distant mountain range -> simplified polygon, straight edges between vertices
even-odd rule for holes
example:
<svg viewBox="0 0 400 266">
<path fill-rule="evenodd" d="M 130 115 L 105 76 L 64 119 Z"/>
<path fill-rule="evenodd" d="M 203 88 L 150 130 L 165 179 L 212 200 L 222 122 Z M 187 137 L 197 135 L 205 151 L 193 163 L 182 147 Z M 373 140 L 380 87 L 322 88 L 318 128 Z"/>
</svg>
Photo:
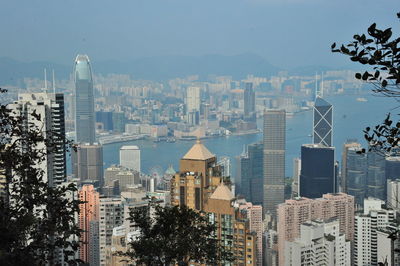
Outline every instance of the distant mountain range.
<svg viewBox="0 0 400 266">
<path fill-rule="evenodd" d="M 205 80 L 210 75 L 227 75 L 231 76 L 235 79 L 244 79 L 249 73 L 258 76 L 267 76 L 278 73 L 281 69 L 270 64 L 267 60 L 260 56 L 252 54 L 242 54 L 233 56 L 212 55 L 196 56 L 163 56 L 145 57 L 122 62 L 123 61 L 98 61 L 92 60 L 92 68 L 94 73 L 107 74 L 111 73 L 128 74 L 134 79 L 139 79 L 161 81 L 179 77 L 185 77 L 191 75 L 199 75 L 201 80 Z M 73 68 L 72 62 L 70 66 L 48 62 L 23 62 L 2 56 L 0 59 L 0 85 L 12 85 L 23 86 L 22 80 L 26 77 L 43 79 L 44 68 L 48 68 L 48 79 L 51 80 L 51 70 L 54 69 L 57 78 L 66 79 L 71 75 Z M 330 68 L 324 67 L 312 67 L 300 68 L 289 71 L 298 74 L 315 74 L 315 70 L 327 70 Z"/>
</svg>

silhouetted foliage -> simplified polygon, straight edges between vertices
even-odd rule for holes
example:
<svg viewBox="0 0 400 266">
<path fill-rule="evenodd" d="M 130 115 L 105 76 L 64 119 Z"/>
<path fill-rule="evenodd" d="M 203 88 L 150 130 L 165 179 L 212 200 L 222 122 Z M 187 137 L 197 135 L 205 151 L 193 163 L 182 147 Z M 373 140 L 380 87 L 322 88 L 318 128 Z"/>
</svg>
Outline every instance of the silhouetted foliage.
<svg viewBox="0 0 400 266">
<path fill-rule="evenodd" d="M 216 226 L 210 223 L 207 214 L 193 210 L 185 206 L 164 207 L 151 203 L 148 207 L 136 208 L 132 208 L 128 220 L 139 228 L 140 235 L 135 239 L 131 239 L 128 252 L 120 252 L 115 255 L 127 257 L 138 265 L 187 265 L 191 262 L 205 263 L 207 265 L 218 265 L 219 262 L 228 261 L 233 261 L 232 254 L 219 245 L 218 241 L 215 236 L 216 232 Z"/>
<path fill-rule="evenodd" d="M 57 148 L 56 144 L 66 143 L 65 139 L 62 139 L 53 132 L 42 132 L 40 115 L 33 113 L 31 114 L 37 123 L 25 121 L 24 114 L 15 113 L 2 104 L 0 110 L 0 178 L 6 177 L 0 200 L 0 265 L 57 265 L 62 251 L 65 262 L 72 266 L 79 263 L 73 256 L 79 245 L 78 238 L 80 231 L 75 222 L 75 218 L 79 210 L 80 201 L 71 198 L 77 189 L 74 185 L 62 186 L 49 186 L 44 171 L 38 165 L 44 161 L 47 155 Z M 0 89 L 0 97 L 7 91 Z"/>
<path fill-rule="evenodd" d="M 388 97 L 400 97 L 400 37 L 393 37 L 392 28 L 382 29 L 378 29 L 375 22 L 368 29 L 366 34 L 357 34 L 353 36 L 353 40 L 346 45 L 342 44 L 339 49 L 334 42 L 331 47 L 332 52 L 339 53 L 349 56 L 351 61 L 358 62 L 364 65 L 368 65 L 372 67 L 371 71 L 360 72 L 355 74 L 355 78 L 370 83 L 374 86 L 373 91 Z M 367 126 L 364 131 L 364 137 L 368 142 L 370 151 L 372 150 L 387 154 L 398 152 L 400 137 L 400 122 L 394 123 L 389 113 L 383 123 L 372 128 Z M 365 149 L 359 152 L 365 154 Z M 396 15 L 400 19 L 400 12 Z"/>
</svg>

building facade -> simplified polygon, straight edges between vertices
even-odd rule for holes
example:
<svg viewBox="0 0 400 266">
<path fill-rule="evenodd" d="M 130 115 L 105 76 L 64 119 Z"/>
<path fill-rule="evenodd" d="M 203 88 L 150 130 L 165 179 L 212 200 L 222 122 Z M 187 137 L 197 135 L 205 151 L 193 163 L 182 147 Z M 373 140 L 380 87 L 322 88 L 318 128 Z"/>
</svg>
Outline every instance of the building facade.
<svg viewBox="0 0 400 266">
<path fill-rule="evenodd" d="M 306 144 L 301 146 L 301 164 L 300 187 L 300 196 L 310 198 L 318 198 L 327 193 L 336 193 L 337 182 L 335 170 L 334 147 L 328 147 L 321 144 Z"/>
<path fill-rule="evenodd" d="M 339 231 L 345 235 L 347 240 L 352 240 L 354 232 L 354 197 L 343 193 L 338 193 L 336 194 L 326 194 L 321 198 L 316 199 L 300 198 L 285 201 L 285 203 L 279 205 L 278 210 L 278 221 L 277 225 L 278 239 L 278 247 L 279 265 L 285 265 L 285 241 L 292 241 L 300 236 L 300 225 L 308 221 L 320 219 L 325 220 L 335 217 L 339 222 Z"/>
<path fill-rule="evenodd" d="M 283 110 L 269 110 L 264 112 L 263 139 L 263 173 L 264 177 L 263 188 L 263 208 L 265 213 L 269 212 L 272 216 L 276 216 L 276 209 L 279 204 L 284 202 L 284 189 L 285 167 L 285 147 L 286 125 L 286 112 Z"/>
<path fill-rule="evenodd" d="M 78 179 L 82 182 L 91 181 L 97 182 L 99 187 L 103 186 L 104 181 L 103 170 L 103 149 L 102 145 L 94 143 L 96 144 L 88 145 L 84 144 L 78 145 L 76 151 L 71 151 L 72 170 L 72 174 Z"/>
<path fill-rule="evenodd" d="M 332 142 L 333 116 L 333 106 L 328 102 L 320 97 L 316 97 L 315 104 L 313 110 L 313 144 L 320 144 L 327 147 L 332 147 L 333 143 Z"/>
<path fill-rule="evenodd" d="M 45 159 L 41 162 L 39 166 L 44 172 L 44 176 L 50 186 L 56 186 L 66 181 L 66 158 L 65 135 L 64 102 L 64 96 L 60 93 L 23 93 L 18 95 L 18 100 L 7 106 L 18 115 L 22 115 L 23 121 L 27 127 L 35 127 L 42 132 L 43 137 L 50 139 L 50 145 L 48 146 L 43 142 L 37 143 L 37 149 L 45 151 L 47 153 Z"/>
<path fill-rule="evenodd" d="M 120 149 L 120 165 L 124 167 L 132 169 L 138 172 L 142 171 L 141 170 L 141 155 L 139 147 L 134 145 L 132 146 L 122 146 Z"/>
</svg>

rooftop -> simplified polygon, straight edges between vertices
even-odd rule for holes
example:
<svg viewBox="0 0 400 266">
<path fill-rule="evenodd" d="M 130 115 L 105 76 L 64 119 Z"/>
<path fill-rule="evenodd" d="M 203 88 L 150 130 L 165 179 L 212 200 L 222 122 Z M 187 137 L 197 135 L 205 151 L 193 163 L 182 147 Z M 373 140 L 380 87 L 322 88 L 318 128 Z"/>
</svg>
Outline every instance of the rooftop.
<svg viewBox="0 0 400 266">
<path fill-rule="evenodd" d="M 123 146 L 119 149 L 122 150 L 139 150 L 139 147 L 135 145 L 130 145 L 132 146 Z"/>
<path fill-rule="evenodd" d="M 234 199 L 234 195 L 233 197 L 231 190 L 224 184 L 222 183 L 220 184 L 219 184 L 215 191 L 213 193 L 210 197 L 210 199 L 227 200 L 231 201 L 230 200 Z"/>
<path fill-rule="evenodd" d="M 210 152 L 200 141 L 201 140 L 197 140 L 195 144 L 192 147 L 184 156 L 182 159 L 195 160 L 206 160 L 215 157 L 215 155 Z"/>
</svg>

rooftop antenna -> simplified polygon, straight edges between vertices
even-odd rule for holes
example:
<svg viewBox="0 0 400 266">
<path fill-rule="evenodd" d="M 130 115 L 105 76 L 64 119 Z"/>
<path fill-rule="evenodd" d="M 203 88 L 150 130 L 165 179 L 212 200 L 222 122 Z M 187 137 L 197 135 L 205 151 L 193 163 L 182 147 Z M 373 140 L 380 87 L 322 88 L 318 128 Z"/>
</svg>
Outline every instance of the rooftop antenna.
<svg viewBox="0 0 400 266">
<path fill-rule="evenodd" d="M 322 78 L 321 82 L 320 95 L 321 99 L 323 96 L 324 84 L 324 80 L 323 71 L 321 74 Z"/>
<path fill-rule="evenodd" d="M 52 73 L 52 79 L 53 91 L 54 95 L 56 91 L 55 88 L 55 73 L 53 68 Z"/>
<path fill-rule="evenodd" d="M 316 71 L 315 78 L 315 98 L 314 101 L 318 96 L 318 80 L 317 73 Z"/>
<path fill-rule="evenodd" d="M 45 67 L 44 69 L 44 85 L 45 83 L 44 87 L 46 93 L 47 91 L 47 71 Z"/>
</svg>

